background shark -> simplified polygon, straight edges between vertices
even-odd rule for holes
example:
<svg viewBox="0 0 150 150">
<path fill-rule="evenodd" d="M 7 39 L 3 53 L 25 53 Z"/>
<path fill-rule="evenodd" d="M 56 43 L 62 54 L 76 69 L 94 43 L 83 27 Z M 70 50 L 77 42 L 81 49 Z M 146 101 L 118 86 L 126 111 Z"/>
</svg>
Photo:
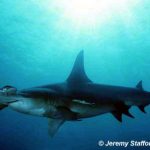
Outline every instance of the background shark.
<svg viewBox="0 0 150 150">
<path fill-rule="evenodd" d="M 78 55 L 75 62 L 71 73 L 65 82 L 60 83 L 41 86 L 30 88 L 31 89 L 18 90 L 14 87 L 10 86 L 6 86 L 1 89 L 0 94 L 0 108 L 1 110 L 7 107 L 9 107 L 19 112 L 31 115 L 34 115 L 48 118 L 49 126 L 49 134 L 52 138 L 60 127 L 65 121 L 79 121 L 83 118 L 91 117 L 106 113 L 112 113 L 115 118 L 122 123 L 122 115 L 124 114 L 132 118 L 135 118 L 130 114 L 129 109 L 133 106 L 138 106 L 141 111 L 145 113 L 144 109 L 150 102 L 150 93 L 143 90 L 142 81 L 139 82 L 135 88 L 132 88 L 116 86 L 105 85 L 93 83 L 87 76 L 84 69 L 84 61 L 83 50 Z"/>
</svg>

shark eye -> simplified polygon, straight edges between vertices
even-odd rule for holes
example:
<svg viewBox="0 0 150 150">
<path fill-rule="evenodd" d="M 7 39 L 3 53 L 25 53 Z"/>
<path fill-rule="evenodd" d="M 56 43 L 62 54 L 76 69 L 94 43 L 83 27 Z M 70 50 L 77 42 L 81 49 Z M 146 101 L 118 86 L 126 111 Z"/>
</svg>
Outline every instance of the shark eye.
<svg viewBox="0 0 150 150">
<path fill-rule="evenodd" d="M 15 87 L 7 85 L 8 86 L 4 86 L 2 89 L 2 90 L 4 93 L 4 94 L 8 95 L 12 95 L 16 94 L 17 90 Z"/>
</svg>

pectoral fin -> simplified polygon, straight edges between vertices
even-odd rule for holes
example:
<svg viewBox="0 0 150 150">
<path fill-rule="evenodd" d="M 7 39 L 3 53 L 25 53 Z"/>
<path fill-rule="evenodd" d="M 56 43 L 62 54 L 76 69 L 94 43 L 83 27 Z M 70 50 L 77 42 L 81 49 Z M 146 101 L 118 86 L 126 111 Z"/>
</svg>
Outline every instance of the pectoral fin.
<svg viewBox="0 0 150 150">
<path fill-rule="evenodd" d="M 53 119 L 49 118 L 48 121 L 48 132 L 51 138 L 52 137 L 53 137 L 59 129 L 61 125 L 65 122 L 65 120 L 59 119 Z"/>
</svg>

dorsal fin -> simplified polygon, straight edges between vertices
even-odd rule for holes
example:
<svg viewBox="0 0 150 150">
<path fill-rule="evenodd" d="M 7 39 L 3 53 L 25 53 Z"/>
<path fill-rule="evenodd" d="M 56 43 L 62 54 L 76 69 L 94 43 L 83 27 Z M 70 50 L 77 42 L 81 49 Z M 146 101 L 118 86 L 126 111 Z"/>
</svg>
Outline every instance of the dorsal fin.
<svg viewBox="0 0 150 150">
<path fill-rule="evenodd" d="M 87 76 L 85 72 L 84 65 L 84 54 L 83 49 L 78 55 L 75 61 L 72 71 L 67 80 L 68 83 L 84 83 L 91 82 L 91 81 Z"/>
<path fill-rule="evenodd" d="M 143 90 L 142 80 L 140 81 L 139 82 L 136 86 L 136 88 L 141 89 L 139 90 Z"/>
</svg>

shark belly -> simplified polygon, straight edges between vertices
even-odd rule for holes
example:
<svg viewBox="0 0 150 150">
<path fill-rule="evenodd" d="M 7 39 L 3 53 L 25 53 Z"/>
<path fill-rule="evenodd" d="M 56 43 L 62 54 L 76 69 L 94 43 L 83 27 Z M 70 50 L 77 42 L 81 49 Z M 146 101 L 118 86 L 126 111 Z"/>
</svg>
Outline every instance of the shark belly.
<svg viewBox="0 0 150 150">
<path fill-rule="evenodd" d="M 23 100 L 22 100 L 15 102 L 9 104 L 9 107 L 16 111 L 20 112 L 21 113 L 32 115 L 39 116 L 43 116 L 43 114 L 44 114 L 46 110 L 46 106 L 44 102 L 40 101 L 36 102 L 35 100 L 31 99 L 25 100 L 27 99 Z"/>
<path fill-rule="evenodd" d="M 103 104 L 99 105 L 101 104 L 97 104 L 91 103 L 91 104 L 84 101 L 77 100 L 73 100 L 70 106 L 70 110 L 76 113 L 78 113 L 79 118 L 85 118 L 92 117 L 102 114 L 110 112 L 114 110 L 115 109 L 113 105 Z"/>
<path fill-rule="evenodd" d="M 60 99 L 55 100 L 51 99 L 52 100 L 38 99 L 27 98 L 23 98 L 19 101 L 13 102 L 9 104 L 9 107 L 16 111 L 18 111 L 18 112 L 30 115 L 38 116 L 42 117 L 46 117 L 55 119 L 59 119 L 63 117 L 60 110 L 56 107 L 62 106 L 62 107 L 64 106 L 62 102 L 61 103 Z"/>
</svg>

